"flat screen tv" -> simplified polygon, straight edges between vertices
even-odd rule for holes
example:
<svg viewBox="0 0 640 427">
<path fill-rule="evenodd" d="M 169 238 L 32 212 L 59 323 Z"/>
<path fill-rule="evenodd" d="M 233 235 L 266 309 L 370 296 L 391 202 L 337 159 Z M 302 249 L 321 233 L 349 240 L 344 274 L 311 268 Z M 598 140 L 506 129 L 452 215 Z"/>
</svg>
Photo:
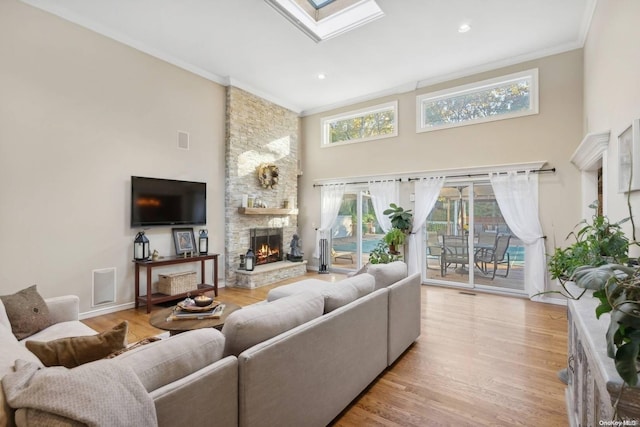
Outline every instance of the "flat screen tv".
<svg viewBox="0 0 640 427">
<path fill-rule="evenodd" d="M 131 227 L 137 227 L 171 225 L 206 225 L 206 183 L 131 176 Z"/>
</svg>

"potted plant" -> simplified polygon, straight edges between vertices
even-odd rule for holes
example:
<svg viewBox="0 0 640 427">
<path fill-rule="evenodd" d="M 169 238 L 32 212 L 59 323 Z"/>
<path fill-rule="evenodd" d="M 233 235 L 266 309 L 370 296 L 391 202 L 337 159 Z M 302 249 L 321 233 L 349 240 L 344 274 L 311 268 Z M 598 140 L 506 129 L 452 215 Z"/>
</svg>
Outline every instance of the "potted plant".
<svg viewBox="0 0 640 427">
<path fill-rule="evenodd" d="M 374 249 L 370 252 L 369 257 L 369 262 L 372 264 L 385 264 L 389 263 L 399 260 L 403 257 L 397 254 L 390 253 L 389 248 L 387 244 L 384 240 L 380 240 Z"/>
<path fill-rule="evenodd" d="M 365 233 L 369 233 L 371 234 L 375 233 L 374 223 L 376 218 L 374 213 L 367 213 L 363 215 L 363 230 Z"/>
<path fill-rule="evenodd" d="M 574 273 L 581 266 L 598 266 L 610 263 L 625 263 L 628 259 L 628 253 L 629 241 L 622 231 L 621 225 L 631 218 L 627 218 L 612 224 L 607 217 L 597 213 L 593 215 L 591 224 L 584 220 L 577 224 L 578 231 L 570 232 L 566 239 L 573 237 L 575 242 L 565 248 L 556 248 L 553 254 L 548 258 L 548 265 L 552 280 L 557 278 L 563 287 L 566 281 L 572 281 Z M 597 212 L 598 204 L 595 202 L 588 206 Z"/>
<path fill-rule="evenodd" d="M 412 215 L 411 210 L 405 210 L 393 203 L 391 203 L 389 208 L 384 211 L 383 210 L 383 214 L 388 216 L 391 222 L 393 228 L 396 228 L 403 231 L 405 233 L 410 233 L 412 228 Z"/>
<path fill-rule="evenodd" d="M 594 290 L 593 296 L 600 301 L 594 313 L 598 319 L 605 313 L 610 313 L 610 322 L 606 336 L 608 356 L 615 360 L 615 368 L 622 379 L 631 386 L 638 386 L 638 364 L 640 352 L 640 271 L 636 259 L 624 266 L 628 259 L 629 241 L 620 228 L 620 224 L 630 219 L 632 223 L 632 244 L 637 245 L 630 203 L 629 205 L 630 217 L 616 223 L 610 223 L 607 218 L 601 215 L 594 215 L 592 225 L 583 221 L 584 226 L 575 234 L 576 242 L 565 249 L 556 249 L 549 261 L 549 266 L 552 277 L 559 280 L 566 293 L 561 293 L 569 298 L 578 299 L 589 289 Z M 565 285 L 566 281 L 572 281 L 584 291 L 575 298 Z M 598 207 L 595 203 L 589 207 Z"/>
<path fill-rule="evenodd" d="M 384 242 L 389 246 L 389 252 L 393 254 L 398 254 L 397 248 L 399 245 L 403 245 L 406 239 L 406 235 L 404 231 L 394 227 L 383 237 Z"/>
</svg>

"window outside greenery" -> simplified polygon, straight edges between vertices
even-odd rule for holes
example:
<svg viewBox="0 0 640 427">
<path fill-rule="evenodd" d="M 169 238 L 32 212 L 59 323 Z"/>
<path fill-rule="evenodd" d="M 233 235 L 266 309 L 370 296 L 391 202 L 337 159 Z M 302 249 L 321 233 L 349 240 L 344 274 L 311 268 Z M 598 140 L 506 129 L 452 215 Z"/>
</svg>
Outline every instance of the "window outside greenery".
<svg viewBox="0 0 640 427">
<path fill-rule="evenodd" d="M 537 79 L 537 69 L 515 74 L 430 94 L 422 95 L 417 97 L 418 118 L 418 132 L 420 132 L 510 118 L 537 113 L 537 100 L 538 96 Z"/>
<path fill-rule="evenodd" d="M 397 135 L 397 101 L 335 116 L 329 117 L 322 119 L 322 129 L 323 133 L 322 138 L 323 146 L 364 141 L 395 136 Z"/>
</svg>

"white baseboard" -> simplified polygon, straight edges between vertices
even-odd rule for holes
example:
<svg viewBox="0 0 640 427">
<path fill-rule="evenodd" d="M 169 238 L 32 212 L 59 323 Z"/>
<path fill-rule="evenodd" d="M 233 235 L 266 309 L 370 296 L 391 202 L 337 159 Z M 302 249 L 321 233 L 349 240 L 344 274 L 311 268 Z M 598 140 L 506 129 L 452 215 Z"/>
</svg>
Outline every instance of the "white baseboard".
<svg viewBox="0 0 640 427">
<path fill-rule="evenodd" d="M 125 303 L 116 305 L 111 305 L 107 307 L 99 308 L 85 312 L 79 314 L 79 319 L 81 320 L 94 317 L 116 312 L 124 310 L 129 309 L 135 308 L 135 304 L 136 303 L 132 302 Z M 225 284 L 223 280 L 222 283 L 217 284 L 219 288 L 225 288 Z"/>
<path fill-rule="evenodd" d="M 558 305 L 565 306 L 567 305 L 567 298 L 553 298 L 546 296 L 541 296 L 537 297 L 533 300 L 539 302 Z"/>
<path fill-rule="evenodd" d="M 81 320 L 98 316 L 116 312 L 128 309 L 134 308 L 135 306 L 134 302 L 130 302 L 124 304 L 114 305 L 85 312 L 79 314 L 79 319 Z"/>
</svg>

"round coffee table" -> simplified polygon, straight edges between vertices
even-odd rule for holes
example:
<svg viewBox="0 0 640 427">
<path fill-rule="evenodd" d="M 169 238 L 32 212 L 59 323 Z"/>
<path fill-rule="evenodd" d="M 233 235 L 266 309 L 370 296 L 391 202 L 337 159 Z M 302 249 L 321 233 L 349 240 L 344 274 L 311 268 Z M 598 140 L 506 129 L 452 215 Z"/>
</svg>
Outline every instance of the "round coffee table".
<svg viewBox="0 0 640 427">
<path fill-rule="evenodd" d="M 151 325 L 159 329 L 170 331 L 170 335 L 174 335 L 183 332 L 196 329 L 205 328 L 214 328 L 221 330 L 228 315 L 242 307 L 234 303 L 219 301 L 226 306 L 220 318 L 198 319 L 181 319 L 173 320 L 169 319 L 175 307 L 166 308 L 155 312 L 151 314 L 149 321 Z"/>
</svg>

